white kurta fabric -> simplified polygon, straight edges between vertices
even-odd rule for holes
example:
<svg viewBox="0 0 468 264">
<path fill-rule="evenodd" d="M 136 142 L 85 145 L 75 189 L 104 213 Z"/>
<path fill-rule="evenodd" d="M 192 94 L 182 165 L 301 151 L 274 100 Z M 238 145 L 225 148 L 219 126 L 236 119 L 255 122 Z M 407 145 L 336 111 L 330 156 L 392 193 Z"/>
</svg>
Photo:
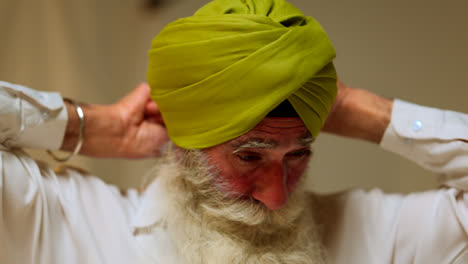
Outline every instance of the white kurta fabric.
<svg viewBox="0 0 468 264">
<path fill-rule="evenodd" d="M 122 194 L 116 187 L 107 185 L 98 179 L 71 169 L 56 173 L 46 165 L 34 161 L 19 148 L 26 147 L 58 149 L 62 141 L 67 121 L 66 109 L 60 96 L 55 93 L 43 93 L 0 81 L 0 263 L 76 264 L 81 263 L 178 263 L 169 234 L 157 224 L 164 206 L 164 193 L 156 179 L 142 195 L 131 189 Z M 468 263 L 468 129 L 468 115 L 418 106 L 396 100 L 391 123 L 385 133 L 381 146 L 440 174 L 441 181 L 449 187 L 432 191 L 404 196 L 383 194 L 380 190 L 365 191 L 356 190 L 334 195 L 319 197 L 329 217 L 326 223 L 326 245 L 329 251 L 329 263 L 425 263 Z"/>
</svg>

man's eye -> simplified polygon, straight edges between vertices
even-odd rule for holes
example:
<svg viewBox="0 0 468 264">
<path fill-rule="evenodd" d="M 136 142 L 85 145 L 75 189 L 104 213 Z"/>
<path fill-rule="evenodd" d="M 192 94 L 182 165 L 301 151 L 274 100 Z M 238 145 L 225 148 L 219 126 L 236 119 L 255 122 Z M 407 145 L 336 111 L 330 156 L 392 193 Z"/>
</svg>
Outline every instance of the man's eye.
<svg viewBox="0 0 468 264">
<path fill-rule="evenodd" d="M 253 162 L 258 161 L 262 158 L 256 155 L 238 155 L 239 159 L 246 162 Z"/>
<path fill-rule="evenodd" d="M 308 150 L 302 150 L 293 152 L 288 154 L 288 156 L 295 158 L 299 158 L 309 156 L 311 153 L 311 151 L 307 149 Z"/>
</svg>

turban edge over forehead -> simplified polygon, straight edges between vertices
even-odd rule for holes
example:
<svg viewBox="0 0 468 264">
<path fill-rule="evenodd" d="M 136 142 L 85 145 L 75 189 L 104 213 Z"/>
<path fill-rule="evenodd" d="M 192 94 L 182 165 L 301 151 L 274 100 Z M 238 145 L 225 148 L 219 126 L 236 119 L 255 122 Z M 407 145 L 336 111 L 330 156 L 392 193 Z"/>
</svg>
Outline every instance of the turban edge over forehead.
<svg viewBox="0 0 468 264">
<path fill-rule="evenodd" d="M 275 106 L 288 99 L 313 136 L 317 136 L 324 123 L 336 95 L 336 74 L 332 61 L 335 56 L 335 51 L 329 39 L 319 23 L 312 18 L 304 16 L 298 9 L 283 0 L 216 0 L 199 9 L 194 16 L 180 19 L 166 26 L 153 40 L 149 56 L 148 81 L 151 87 L 151 97 L 158 103 L 172 141 L 181 147 L 191 149 L 210 147 L 233 139 L 249 131 L 265 117 Z"/>
</svg>

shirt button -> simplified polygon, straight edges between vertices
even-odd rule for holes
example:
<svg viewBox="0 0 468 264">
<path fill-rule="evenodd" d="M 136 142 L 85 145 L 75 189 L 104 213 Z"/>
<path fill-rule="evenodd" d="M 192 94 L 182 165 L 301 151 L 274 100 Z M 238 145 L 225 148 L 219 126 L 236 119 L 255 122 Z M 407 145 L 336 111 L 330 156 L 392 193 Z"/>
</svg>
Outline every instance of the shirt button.
<svg viewBox="0 0 468 264">
<path fill-rule="evenodd" d="M 412 126 L 412 130 L 415 132 L 416 132 L 420 131 L 423 127 L 423 123 L 421 121 L 417 120 L 413 122 Z"/>
</svg>

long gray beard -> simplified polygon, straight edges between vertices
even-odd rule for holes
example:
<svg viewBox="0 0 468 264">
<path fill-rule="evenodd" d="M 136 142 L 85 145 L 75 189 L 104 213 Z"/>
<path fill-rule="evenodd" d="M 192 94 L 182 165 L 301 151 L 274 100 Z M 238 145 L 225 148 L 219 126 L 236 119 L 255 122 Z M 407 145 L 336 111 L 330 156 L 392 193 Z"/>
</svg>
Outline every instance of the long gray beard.
<svg viewBox="0 0 468 264">
<path fill-rule="evenodd" d="M 294 263 L 300 264 L 325 263 L 324 250 L 321 242 L 319 229 L 315 222 L 312 212 L 312 203 L 303 189 L 296 190 L 291 196 L 286 206 L 279 210 L 272 211 L 256 201 L 228 198 L 219 192 L 216 186 L 222 183 L 216 182 L 216 170 L 208 165 L 202 152 L 190 150 L 183 153 L 182 157 L 177 158 L 173 151 L 169 151 L 159 166 L 158 171 L 166 171 L 159 176 L 161 181 L 165 186 L 168 205 L 166 222 L 168 231 L 183 263 L 198 264 L 246 264 L 263 263 L 267 264 Z"/>
</svg>

